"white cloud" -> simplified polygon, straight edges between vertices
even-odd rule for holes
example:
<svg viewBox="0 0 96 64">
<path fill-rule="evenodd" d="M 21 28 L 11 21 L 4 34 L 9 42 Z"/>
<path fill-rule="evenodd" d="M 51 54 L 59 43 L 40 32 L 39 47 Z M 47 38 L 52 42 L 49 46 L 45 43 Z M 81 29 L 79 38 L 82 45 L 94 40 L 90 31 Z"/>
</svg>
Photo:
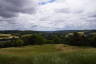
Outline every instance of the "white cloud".
<svg viewBox="0 0 96 64">
<path fill-rule="evenodd" d="M 41 30 L 45 30 L 46 31 L 46 30 L 68 30 L 68 29 L 96 29 L 96 0 L 58 0 L 56 2 L 53 3 L 48 3 L 46 5 L 37 5 L 37 8 L 36 8 L 37 9 L 35 14 L 24 14 L 24 13 L 23 14 L 21 12 L 18 17 L 12 18 L 7 20 L 10 21 L 10 22 L 7 22 L 7 21 L 5 22 L 5 23 L 3 22 L 2 24 L 3 24 L 2 28 L 5 28 L 6 26 L 8 27 L 7 29 L 19 29 L 19 30 L 40 30 L 41 31 Z M 14 26 L 14 28 L 9 28 L 11 27 Z M 14 21 L 13 23 L 12 21 Z M 12 23 L 10 23 L 11 21 Z M 37 0 L 38 1 L 38 0 Z M 41 0 L 40 1 L 41 1 Z M 43 1 L 43 0 L 42 0 Z M 28 6 L 29 7 L 29 6 Z M 26 7 L 25 7 L 26 8 Z M 6 22 L 7 22 L 7 23 Z M 10 25 L 10 26 L 9 26 Z M 1 29 L 1 28 L 0 29 Z"/>
</svg>

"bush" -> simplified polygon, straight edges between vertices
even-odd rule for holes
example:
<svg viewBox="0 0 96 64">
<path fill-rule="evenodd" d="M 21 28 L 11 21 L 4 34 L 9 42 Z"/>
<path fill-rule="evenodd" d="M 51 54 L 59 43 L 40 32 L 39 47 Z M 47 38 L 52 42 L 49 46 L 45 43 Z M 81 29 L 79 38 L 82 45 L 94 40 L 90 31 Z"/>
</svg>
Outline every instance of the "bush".
<svg viewBox="0 0 96 64">
<path fill-rule="evenodd" d="M 37 34 L 33 34 L 35 35 L 26 36 L 22 38 L 24 40 L 25 44 L 29 44 L 33 45 L 37 44 L 38 45 L 45 44 L 47 40 L 41 35 Z"/>
<path fill-rule="evenodd" d="M 75 45 L 84 46 L 88 44 L 84 43 L 87 41 L 85 41 L 86 39 L 85 35 L 81 35 L 80 33 L 76 32 L 72 33 L 74 34 L 68 36 L 67 38 L 67 42 L 68 41 L 70 42 L 67 44 Z"/>
<path fill-rule="evenodd" d="M 92 35 L 87 38 L 87 42 L 89 43 L 89 46 L 95 46 L 96 48 L 96 35 Z"/>
<path fill-rule="evenodd" d="M 24 44 L 23 40 L 19 39 L 17 39 L 13 42 L 13 46 L 23 46 Z"/>
</svg>

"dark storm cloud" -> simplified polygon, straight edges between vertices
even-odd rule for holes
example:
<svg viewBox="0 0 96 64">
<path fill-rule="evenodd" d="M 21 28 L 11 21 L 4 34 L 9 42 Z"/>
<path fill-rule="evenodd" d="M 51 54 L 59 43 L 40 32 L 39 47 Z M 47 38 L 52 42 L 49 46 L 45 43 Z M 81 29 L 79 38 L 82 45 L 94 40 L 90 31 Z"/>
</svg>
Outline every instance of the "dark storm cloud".
<svg viewBox="0 0 96 64">
<path fill-rule="evenodd" d="M 3 17 L 9 18 L 12 17 L 16 16 L 18 13 L 26 13 L 31 14 L 29 13 L 34 13 L 35 9 L 35 5 L 32 0 L 0 0 L 0 16 Z"/>
</svg>

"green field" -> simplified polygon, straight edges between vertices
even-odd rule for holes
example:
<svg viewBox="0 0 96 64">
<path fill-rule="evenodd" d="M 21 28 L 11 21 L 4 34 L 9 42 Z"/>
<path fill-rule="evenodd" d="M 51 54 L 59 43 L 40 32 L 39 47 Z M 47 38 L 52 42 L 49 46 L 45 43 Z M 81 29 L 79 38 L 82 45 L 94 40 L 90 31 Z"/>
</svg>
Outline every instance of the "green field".
<svg viewBox="0 0 96 64">
<path fill-rule="evenodd" d="M 8 48 L 1 48 L 0 51 L 0 64 L 96 64 L 96 48 L 82 47 L 71 46 L 60 44 L 49 45 L 51 44 L 47 45 L 42 45 L 38 46 L 40 45 L 30 46 L 20 47 L 14 48 L 16 47 Z"/>
</svg>

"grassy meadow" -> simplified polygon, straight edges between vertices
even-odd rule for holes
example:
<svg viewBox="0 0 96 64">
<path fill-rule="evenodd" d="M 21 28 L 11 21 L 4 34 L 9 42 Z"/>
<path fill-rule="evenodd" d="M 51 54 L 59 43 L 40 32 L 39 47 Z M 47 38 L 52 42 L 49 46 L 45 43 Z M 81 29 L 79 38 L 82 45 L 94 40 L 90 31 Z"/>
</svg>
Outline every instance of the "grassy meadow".
<svg viewBox="0 0 96 64">
<path fill-rule="evenodd" d="M 62 44 L 48 44 L 44 45 L 33 45 L 35 46 L 29 45 L 31 46 L 18 47 L 4 48 L 0 48 L 0 64 L 96 64 L 96 48 L 86 47 L 71 46 Z"/>
</svg>

